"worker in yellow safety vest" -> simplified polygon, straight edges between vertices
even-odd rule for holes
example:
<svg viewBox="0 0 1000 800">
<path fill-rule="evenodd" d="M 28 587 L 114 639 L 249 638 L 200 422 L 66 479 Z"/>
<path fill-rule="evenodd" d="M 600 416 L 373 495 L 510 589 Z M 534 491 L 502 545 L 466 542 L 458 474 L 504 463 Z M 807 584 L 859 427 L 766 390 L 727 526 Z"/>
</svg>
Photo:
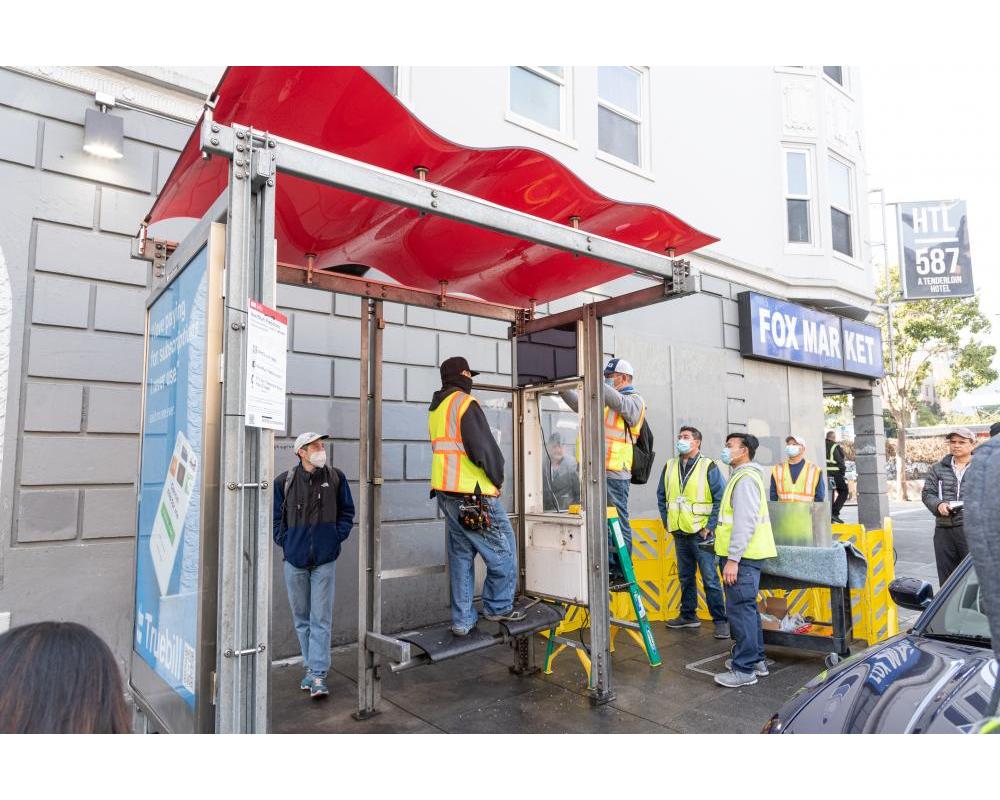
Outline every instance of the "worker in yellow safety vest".
<svg viewBox="0 0 1000 800">
<path fill-rule="evenodd" d="M 675 445 L 678 456 L 668 460 L 661 474 L 657 494 L 661 519 L 667 531 L 672 535 L 676 557 L 678 577 L 681 587 L 681 602 L 679 616 L 665 621 L 668 628 L 697 628 L 702 624 L 697 615 L 697 592 L 696 575 L 700 570 L 707 606 L 713 620 L 715 638 L 727 639 L 731 636 L 714 551 L 714 536 L 725 479 L 714 460 L 700 452 L 703 434 L 694 426 L 681 426 Z"/>
<path fill-rule="evenodd" d="M 617 509 L 622 535 L 630 556 L 632 551 L 632 532 L 630 527 L 628 505 L 633 463 L 633 443 L 639 436 L 646 413 L 646 404 L 633 384 L 635 372 L 631 363 L 624 359 L 615 357 L 609 360 L 604 370 L 603 397 L 604 401 L 605 469 L 608 503 Z M 609 550 L 610 576 L 611 582 L 618 582 L 624 579 L 624 573 L 612 546 Z M 574 411 L 578 411 L 578 401 L 576 391 L 564 390 L 559 393 L 563 399 Z M 577 446 L 577 460 L 581 459 L 578 437 Z"/>
<path fill-rule="evenodd" d="M 524 611 L 515 608 L 514 597 L 517 580 L 517 552 L 513 530 L 503 505 L 499 500 L 504 474 L 504 458 L 482 409 L 472 394 L 472 379 L 476 374 L 463 356 L 445 359 L 440 368 L 442 387 L 434 394 L 429 410 L 428 428 L 432 452 L 431 475 L 431 496 L 435 497 L 445 520 L 451 594 L 451 633 L 458 637 L 466 636 L 476 625 L 478 617 L 473 601 L 475 579 L 474 561 L 477 554 L 484 560 L 487 572 L 482 592 L 484 617 L 492 621 L 516 621 L 524 618 Z"/>
<path fill-rule="evenodd" d="M 821 468 L 804 457 L 806 446 L 804 437 L 790 434 L 785 441 L 785 452 L 787 459 L 784 463 L 776 465 L 772 468 L 770 487 L 770 500 L 777 501 L 825 502 L 825 486 Z"/>
<path fill-rule="evenodd" d="M 843 523 L 840 513 L 849 496 L 849 487 L 846 480 L 846 466 L 843 448 L 836 441 L 836 434 L 832 430 L 827 432 L 825 445 L 826 449 L 826 462 L 827 474 L 830 482 L 831 502 L 831 518 L 834 523 Z"/>
<path fill-rule="evenodd" d="M 733 469 L 722 497 L 716 530 L 715 549 L 725 586 L 726 606 L 734 644 L 732 658 L 726 661 L 727 671 L 715 676 L 715 682 L 724 687 L 733 688 L 755 684 L 759 676 L 766 676 L 768 672 L 765 658 L 762 625 L 756 603 L 763 561 L 777 555 L 769 517 L 763 470 L 753 459 L 759 446 L 759 440 L 752 434 L 739 432 L 728 435 L 721 459 Z"/>
</svg>

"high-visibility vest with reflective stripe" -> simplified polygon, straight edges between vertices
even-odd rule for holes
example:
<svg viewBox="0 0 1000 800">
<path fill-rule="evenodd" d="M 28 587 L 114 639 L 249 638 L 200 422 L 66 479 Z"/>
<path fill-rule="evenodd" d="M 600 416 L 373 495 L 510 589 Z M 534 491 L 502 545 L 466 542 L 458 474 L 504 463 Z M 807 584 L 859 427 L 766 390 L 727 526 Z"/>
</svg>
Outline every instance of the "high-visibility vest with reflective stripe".
<svg viewBox="0 0 1000 800">
<path fill-rule="evenodd" d="M 757 485 L 760 492 L 760 502 L 757 513 L 757 520 L 753 534 L 740 558 L 761 559 L 777 556 L 767 505 L 767 495 L 762 477 L 756 467 L 738 468 L 732 475 L 723 494 L 718 521 L 715 531 L 716 540 L 715 551 L 717 556 L 727 557 L 734 520 L 734 510 L 732 502 L 733 491 L 741 480 L 752 479 Z"/>
<path fill-rule="evenodd" d="M 774 480 L 779 501 L 790 501 L 813 502 L 821 473 L 818 467 L 811 462 L 805 461 L 796 481 L 792 481 L 790 467 L 788 462 L 773 466 L 772 471 L 772 476 Z"/>
<path fill-rule="evenodd" d="M 840 472 L 840 468 L 834 457 L 834 452 L 838 445 L 836 442 L 826 441 L 827 449 L 827 473 Z"/>
<path fill-rule="evenodd" d="M 667 505 L 667 518 L 669 531 L 682 531 L 686 533 L 695 533 L 705 527 L 713 508 L 712 496 L 707 477 L 709 470 L 713 464 L 712 459 L 699 454 L 682 490 L 680 476 L 680 458 L 673 458 L 668 461 L 664 475 L 664 486 Z"/>
<path fill-rule="evenodd" d="M 633 461 L 633 442 L 639 435 L 645 414 L 646 408 L 645 402 L 640 399 L 642 409 L 637 423 L 633 426 L 629 426 L 627 435 L 625 420 L 620 413 L 605 405 L 604 413 L 605 447 L 605 470 L 610 471 L 623 471 L 630 472 Z"/>
<path fill-rule="evenodd" d="M 461 420 L 471 405 L 477 401 L 472 395 L 456 390 L 441 402 L 439 406 L 429 413 L 429 434 L 433 453 L 432 458 L 431 482 L 433 490 L 474 495 L 477 485 L 483 495 L 499 496 L 500 492 L 482 469 L 468 458 L 461 436 Z"/>
</svg>

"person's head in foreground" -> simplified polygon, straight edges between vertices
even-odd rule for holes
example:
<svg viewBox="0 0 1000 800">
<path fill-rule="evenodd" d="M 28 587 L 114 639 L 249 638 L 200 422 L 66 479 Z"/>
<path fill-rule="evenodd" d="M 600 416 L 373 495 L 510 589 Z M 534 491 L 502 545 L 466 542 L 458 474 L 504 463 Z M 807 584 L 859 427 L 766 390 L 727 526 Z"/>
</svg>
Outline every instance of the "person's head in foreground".
<svg viewBox="0 0 1000 800">
<path fill-rule="evenodd" d="M 87 627 L 73 622 L 40 622 L 14 628 L 0 636 L 0 733 L 131 733 L 131 725 L 118 666 L 108 646 Z"/>
</svg>

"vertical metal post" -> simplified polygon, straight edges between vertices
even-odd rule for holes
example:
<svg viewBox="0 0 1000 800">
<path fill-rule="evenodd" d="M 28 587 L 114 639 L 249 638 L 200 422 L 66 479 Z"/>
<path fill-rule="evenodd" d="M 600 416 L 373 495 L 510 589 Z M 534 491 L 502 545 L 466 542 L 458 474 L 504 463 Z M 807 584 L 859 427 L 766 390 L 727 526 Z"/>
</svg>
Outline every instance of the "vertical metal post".
<svg viewBox="0 0 1000 800">
<path fill-rule="evenodd" d="M 893 307 L 894 301 L 890 278 L 889 255 L 887 236 L 888 230 L 888 224 L 886 214 L 885 189 L 879 189 L 880 202 L 882 219 L 882 244 L 884 265 L 884 277 L 887 294 L 887 301 L 886 305 L 887 311 L 888 338 L 890 361 L 890 374 L 895 374 L 896 368 L 894 346 Z"/>
<path fill-rule="evenodd" d="M 604 432 L 602 321 L 597 315 L 597 306 L 593 303 L 586 306 L 580 328 L 581 348 L 583 355 L 583 390 L 580 407 L 583 411 L 582 451 L 585 484 L 581 489 L 586 517 L 586 532 L 590 565 L 588 573 L 588 596 L 591 638 L 591 700 L 596 706 L 613 700 L 610 648 L 610 616 L 608 582 L 608 533 L 606 513 L 607 501 L 604 462 Z"/>
<path fill-rule="evenodd" d="M 380 696 L 379 656 L 366 647 L 367 632 L 381 633 L 381 557 L 382 415 L 382 333 L 384 322 L 382 301 L 367 299 L 361 323 L 360 361 L 359 496 L 358 663 L 358 708 L 353 716 L 360 721 L 375 715 Z"/>
<path fill-rule="evenodd" d="M 273 156 L 266 144 L 255 147 L 252 130 L 243 132 L 249 158 L 230 165 L 224 296 L 222 435 L 221 459 L 223 495 L 220 505 L 219 587 L 218 594 L 218 686 L 216 730 L 221 733 L 267 733 L 269 712 L 271 533 L 273 432 L 244 426 L 247 300 L 254 298 L 267 305 L 274 306 L 276 270 L 274 243 L 274 178 L 261 178 Z"/>
</svg>

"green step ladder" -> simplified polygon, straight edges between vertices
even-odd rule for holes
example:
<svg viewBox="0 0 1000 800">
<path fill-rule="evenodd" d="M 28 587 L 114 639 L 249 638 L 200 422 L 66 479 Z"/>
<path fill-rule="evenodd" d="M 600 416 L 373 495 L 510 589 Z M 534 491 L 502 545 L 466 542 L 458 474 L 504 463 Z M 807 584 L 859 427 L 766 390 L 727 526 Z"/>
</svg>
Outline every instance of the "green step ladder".
<svg viewBox="0 0 1000 800">
<path fill-rule="evenodd" d="M 613 593 L 619 591 L 627 591 L 636 617 L 636 622 L 614 619 L 610 620 L 612 628 L 622 628 L 644 649 L 651 667 L 659 667 L 662 663 L 652 631 L 635 575 L 634 567 L 623 536 L 617 509 L 611 505 L 607 510 L 609 540 L 617 555 L 619 564 L 625 576 L 625 582 L 616 584 L 608 589 Z M 552 662 L 555 656 L 566 647 L 572 647 L 586 670 L 589 684 L 591 676 L 589 651 L 582 641 L 578 642 L 556 635 L 556 628 L 551 628 L 547 634 L 548 641 L 546 652 L 544 670 L 545 674 L 552 674 Z"/>
</svg>

